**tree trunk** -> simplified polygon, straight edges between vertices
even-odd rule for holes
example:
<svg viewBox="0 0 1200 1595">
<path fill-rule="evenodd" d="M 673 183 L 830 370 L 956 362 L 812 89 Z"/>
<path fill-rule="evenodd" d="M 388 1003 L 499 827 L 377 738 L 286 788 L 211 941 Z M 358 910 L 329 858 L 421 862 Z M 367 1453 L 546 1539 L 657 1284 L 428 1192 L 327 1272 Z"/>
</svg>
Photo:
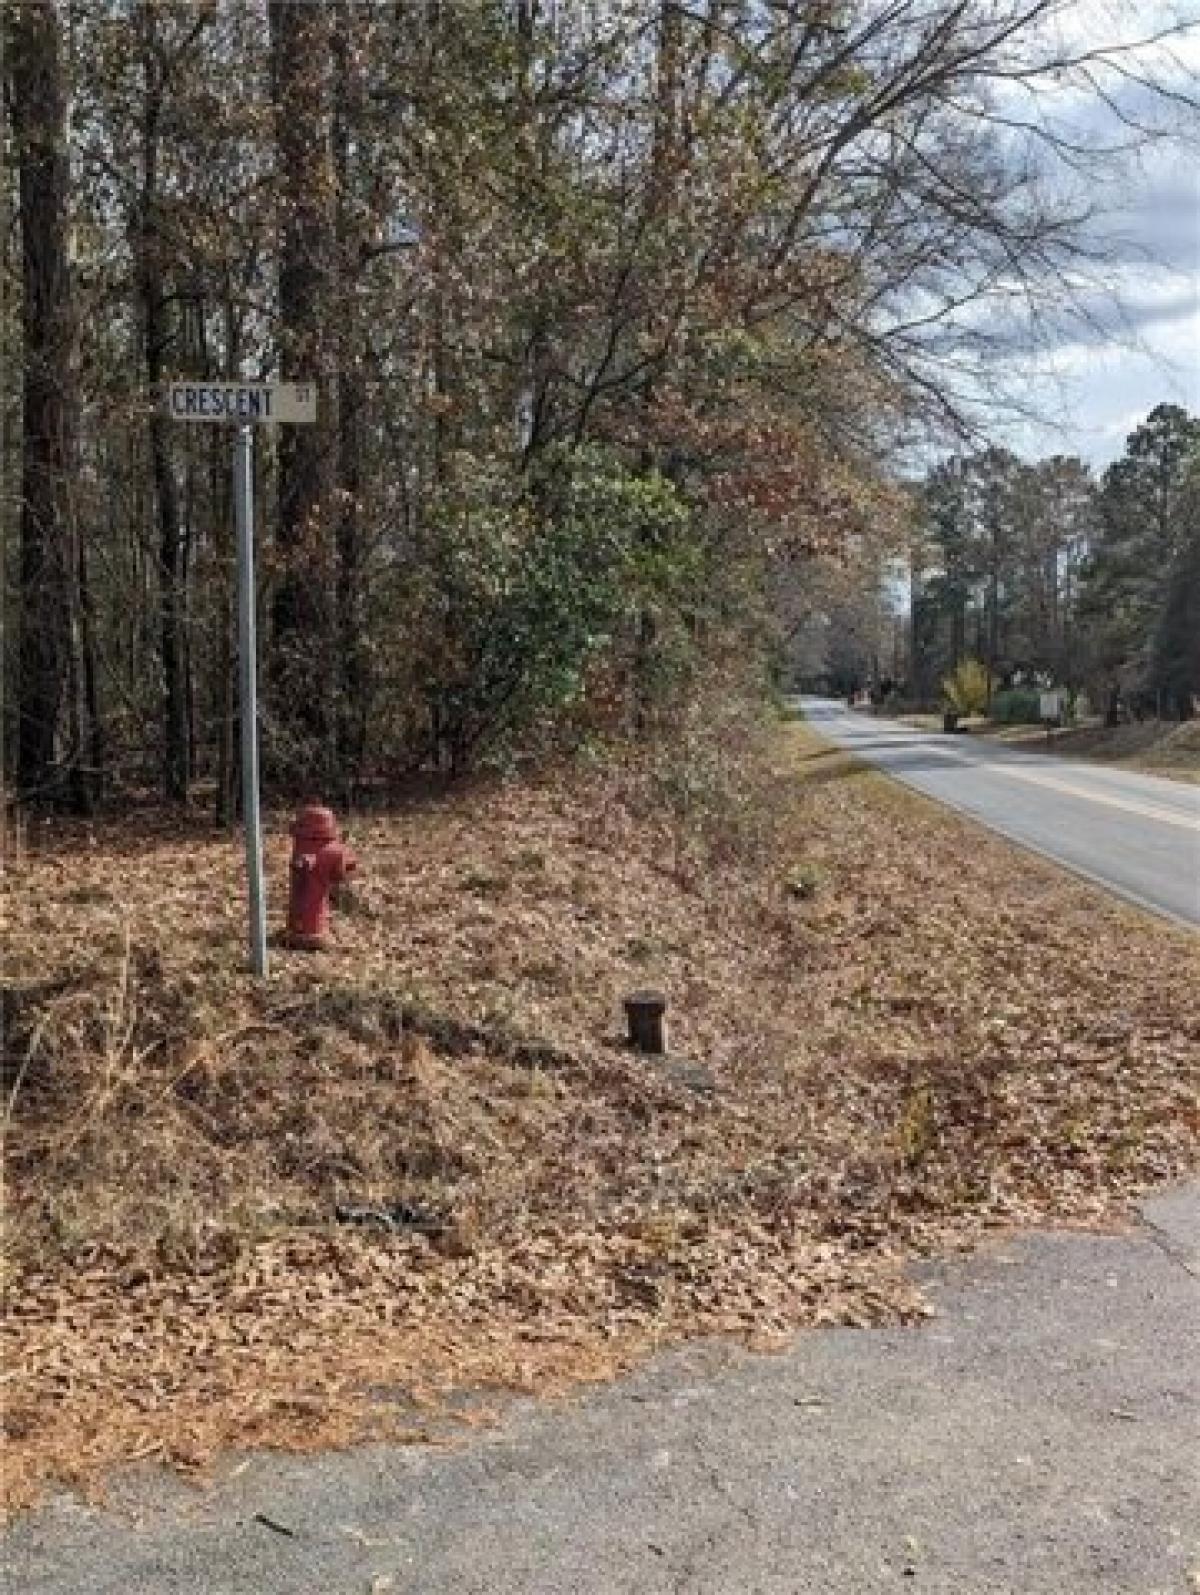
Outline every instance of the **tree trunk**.
<svg viewBox="0 0 1200 1595">
<path fill-rule="evenodd" d="M 185 803 L 188 795 L 189 759 L 182 580 L 183 546 L 179 496 L 171 444 L 171 421 L 154 406 L 149 423 L 149 439 L 155 495 L 160 613 L 159 630 L 163 693 L 162 750 L 162 786 L 167 801 Z M 164 86 L 157 44 L 156 8 L 146 3 L 139 14 L 142 43 L 143 92 L 142 115 L 142 177 L 136 238 L 136 267 L 143 322 L 145 371 L 152 403 L 156 401 L 164 376 L 164 358 L 168 334 L 164 284 L 164 249 L 159 216 L 159 155 Z"/>
<path fill-rule="evenodd" d="M 678 0 L 661 0 L 658 9 L 650 163 L 645 200 L 648 234 L 658 233 L 665 246 L 669 235 L 679 156 L 680 106 L 682 41 L 682 13 Z M 632 678 L 633 697 L 632 728 L 637 737 L 647 736 L 654 705 L 654 672 L 658 627 L 650 607 L 642 607 L 634 620 Z M 666 272 L 652 287 L 651 302 L 659 307 L 648 315 L 647 334 L 652 341 L 663 339 L 669 314 L 672 262 L 668 248 Z M 658 371 L 651 365 L 641 385 L 640 399 L 648 437 L 652 435 L 652 417 Z M 648 472 L 659 465 L 657 452 L 652 445 L 641 449 L 641 467 Z"/>
<path fill-rule="evenodd" d="M 276 732 L 275 761 L 294 777 L 313 779 L 327 775 L 331 764 L 333 572 L 329 545 L 335 517 L 337 446 L 336 336 L 331 329 L 335 319 L 336 243 L 331 162 L 330 73 L 333 7 L 322 0 L 301 4 L 270 0 L 269 13 L 272 46 L 282 234 L 279 275 L 281 377 L 317 383 L 318 424 L 279 429 L 279 547 L 281 571 L 272 609 L 272 708 Z"/>
<path fill-rule="evenodd" d="M 548 415 L 549 360 L 548 331 L 545 304 L 549 285 L 544 258 L 539 261 L 526 314 L 518 320 L 517 380 L 514 411 L 514 431 L 518 453 L 527 465 L 542 445 Z M 546 154 L 532 80 L 535 44 L 535 0 L 515 0 L 515 71 L 514 91 L 517 113 L 516 136 L 520 165 L 524 173 L 523 202 L 529 206 L 528 227 L 536 239 L 537 212 L 542 202 L 541 190 L 545 180 Z"/>
<path fill-rule="evenodd" d="M 155 416 L 151 421 L 151 446 L 158 518 L 158 558 L 161 614 L 160 629 L 164 700 L 162 777 L 164 793 L 168 801 L 186 803 L 189 783 L 187 706 L 183 640 L 183 610 L 181 573 L 182 553 L 177 489 L 168 430 L 172 423 L 164 417 Z"/>
<path fill-rule="evenodd" d="M 951 674 L 957 669 L 963 658 L 965 651 L 966 623 L 966 601 L 964 596 L 955 596 L 951 613 L 950 666 Z"/>
<path fill-rule="evenodd" d="M 360 772 L 363 760 L 367 679 L 362 610 L 362 557 L 363 431 L 366 415 L 363 333 L 353 305 L 343 307 L 343 334 L 338 363 L 337 450 L 340 497 L 336 526 L 337 563 L 335 633 L 336 683 L 336 741 L 339 770 L 346 790 Z M 336 218 L 341 282 L 346 289 L 358 269 L 366 239 L 356 205 L 351 150 L 355 127 L 361 116 L 365 87 L 361 70 L 362 42 L 355 31 L 361 15 L 353 7 L 339 7 L 334 30 L 334 103 L 332 146 L 338 198 Z"/>
<path fill-rule="evenodd" d="M 67 100 L 57 8 L 30 2 L 11 8 L 9 58 L 11 113 L 19 170 L 23 279 L 22 492 L 20 539 L 21 627 L 18 646 L 18 719 L 16 771 L 19 790 L 28 795 L 62 792 L 74 806 L 86 810 L 93 794 L 84 759 L 94 754 L 89 705 L 94 699 L 94 673 L 90 664 L 85 676 L 79 594 L 81 564 L 74 498 L 78 469 L 78 335 L 69 258 Z"/>
<path fill-rule="evenodd" d="M 86 543 L 80 533 L 77 548 L 77 579 L 79 599 L 82 704 L 88 739 L 87 749 L 88 769 L 80 775 L 85 790 L 83 806 L 90 809 L 101 794 L 106 770 L 106 746 L 99 704 L 98 672 L 96 654 L 96 623 L 95 608 L 88 568 Z"/>
</svg>

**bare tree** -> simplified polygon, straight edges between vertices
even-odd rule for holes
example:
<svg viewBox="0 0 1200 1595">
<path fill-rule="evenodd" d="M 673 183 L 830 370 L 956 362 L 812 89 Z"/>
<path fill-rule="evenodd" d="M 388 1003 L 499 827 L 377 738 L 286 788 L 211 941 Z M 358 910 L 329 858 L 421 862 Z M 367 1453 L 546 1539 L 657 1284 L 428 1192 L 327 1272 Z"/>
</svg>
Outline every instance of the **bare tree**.
<svg viewBox="0 0 1200 1595">
<path fill-rule="evenodd" d="M 151 399 L 149 430 L 157 519 L 160 596 L 160 638 L 163 680 L 163 789 L 168 801 L 187 801 L 190 767 L 190 719 L 186 672 L 186 535 L 171 440 L 172 425 L 157 402 L 166 367 L 165 362 L 172 331 L 169 318 L 168 253 L 174 241 L 163 224 L 160 167 L 166 97 L 173 92 L 173 80 L 209 20 L 203 11 L 176 44 L 164 38 L 160 8 L 143 2 L 137 14 L 142 78 L 140 114 L 141 178 L 134 222 L 135 271 L 142 312 L 145 368 Z"/>
<path fill-rule="evenodd" d="M 17 784 L 28 794 L 61 788 L 76 807 L 89 807 L 94 791 L 94 678 L 87 650 L 86 568 L 74 498 L 78 480 L 78 334 L 69 251 L 68 100 L 58 8 L 32 1 L 10 8 L 8 19 L 8 96 L 19 167 L 23 297 L 22 497 L 20 531 L 21 616 L 19 650 Z"/>
</svg>

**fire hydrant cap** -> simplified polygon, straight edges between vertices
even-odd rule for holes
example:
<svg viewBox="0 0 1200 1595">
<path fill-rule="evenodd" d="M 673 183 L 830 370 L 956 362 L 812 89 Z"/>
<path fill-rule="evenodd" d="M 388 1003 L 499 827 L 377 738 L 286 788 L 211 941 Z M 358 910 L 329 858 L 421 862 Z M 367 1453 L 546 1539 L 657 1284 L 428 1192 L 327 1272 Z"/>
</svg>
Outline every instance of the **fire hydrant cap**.
<svg viewBox="0 0 1200 1595">
<path fill-rule="evenodd" d="M 321 805 L 311 804 L 302 808 L 298 813 L 291 829 L 293 837 L 306 841 L 318 843 L 330 843 L 336 841 L 339 835 L 336 818 L 330 809 Z"/>
</svg>

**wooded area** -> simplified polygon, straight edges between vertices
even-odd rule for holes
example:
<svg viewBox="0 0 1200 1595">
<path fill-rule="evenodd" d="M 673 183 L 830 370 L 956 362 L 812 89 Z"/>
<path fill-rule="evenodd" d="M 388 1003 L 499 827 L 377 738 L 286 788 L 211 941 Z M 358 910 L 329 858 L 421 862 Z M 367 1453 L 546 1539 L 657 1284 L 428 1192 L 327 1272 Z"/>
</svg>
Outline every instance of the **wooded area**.
<svg viewBox="0 0 1200 1595">
<path fill-rule="evenodd" d="M 1091 201 L 1129 190 L 1126 157 L 1200 126 L 1171 21 L 1154 44 L 1109 0 L 0 0 L 5 135 L 0 316 L 6 907 L 0 1023 L 6 1221 L 0 1234 L 5 1455 L 0 1512 L 48 1503 L 10 1559 L 29 1587 L 126 1588 L 73 1491 L 130 1503 L 137 1587 L 218 1587 L 220 1537 L 236 1583 L 431 1590 L 425 1533 L 452 1544 L 451 1517 L 412 1514 L 411 1473 L 390 1450 L 365 1455 L 365 1493 L 343 1502 L 327 1462 L 277 1471 L 267 1452 L 466 1439 L 478 1422 L 519 1417 L 521 1456 L 462 1452 L 464 1495 L 530 1543 L 468 1583 L 513 1590 L 543 1553 L 548 1590 L 571 1584 L 607 1531 L 551 1557 L 550 1522 L 591 1510 L 569 1476 L 530 1467 L 526 1398 L 607 1378 L 685 1343 L 686 1398 L 652 1375 L 657 1412 L 707 1409 L 692 1383 L 740 1373 L 719 1339 L 779 1347 L 803 1325 L 899 1325 L 945 1308 L 950 1275 L 932 1259 L 1027 1226 L 1086 1229 L 1091 1282 L 1139 1192 L 1194 1170 L 1198 1129 L 1192 789 L 1064 764 L 1049 730 L 964 740 L 810 701 L 797 721 L 780 697 L 798 676 L 933 697 L 968 658 L 987 690 L 1045 679 L 1184 712 L 1196 687 L 1198 428 L 1179 408 L 1155 409 L 1099 483 L 1079 460 L 1023 461 L 1000 447 L 1037 399 L 1018 374 L 1108 307 L 1122 270 Z M 980 1355 L 926 1340 L 922 1378 L 962 1400 L 1027 1386 L 1034 1449 L 1051 1403 L 1061 1442 L 1112 1451 L 1110 1533 L 1038 1465 L 1001 1474 L 989 1411 L 975 1428 L 1008 1542 L 916 1512 L 929 1554 L 906 1561 L 891 1530 L 854 1546 L 841 1581 L 815 1522 L 856 1522 L 817 1470 L 815 1509 L 775 1492 L 821 1566 L 794 1587 L 1063 1587 L 1093 1571 L 1111 1586 L 1139 1550 L 1118 1430 L 1137 1469 L 1163 1431 L 1187 1448 L 1173 1392 L 1125 1376 L 1163 1359 L 1142 1262 L 1129 1270 L 1137 1324 L 1119 1358 L 1094 1354 L 1114 1293 L 1060 1290 L 1045 1358 L 1063 1377 L 1027 1379 L 1030 1336 L 998 1336 L 1059 1266 L 1041 1237 L 1038 1265 Z M 782 1587 L 759 1519 L 710 1467 L 703 1429 L 677 1429 L 670 1489 L 642 1489 L 663 1437 L 623 1392 L 609 1464 L 673 1521 L 612 1566 L 611 1589 Z M 264 821 L 259 826 L 254 725 L 237 723 L 247 618 L 244 438 L 225 420 L 180 425 L 164 394 L 271 382 L 316 392 L 312 424 L 253 429 Z M 828 1393 L 799 1347 L 771 1424 L 729 1432 L 730 1456 L 788 1462 L 788 1423 L 835 1455 L 857 1420 L 836 1391 L 852 1374 L 844 1335 Z M 944 1423 L 886 1461 L 883 1489 L 907 1513 Z M 212 1510 L 178 1512 L 155 1480 L 161 1466 L 213 1479 Z M 734 1519 L 765 1556 L 747 1579 L 722 1571 Z M 186 1549 L 178 1571 L 145 1534 L 160 1498 Z M 1130 1589 L 1178 1581 L 1181 1538 L 1163 1533 L 1164 1573 L 1139 1567 Z M 1144 1486 L 1168 1515 L 1174 1457 L 1154 1451 Z M 537 1520 L 514 1509 L 513 1468 L 542 1491 Z M 885 1391 L 905 1370 L 892 1333 L 878 1343 Z M 1168 728 L 1190 765 L 1197 779 L 1196 725 Z M 81 1535 L 98 1574 L 64 1550 Z"/>
<path fill-rule="evenodd" d="M 992 692 L 1016 682 L 1086 691 L 1097 708 L 1125 702 L 1135 711 L 1190 719 L 1200 678 L 1200 423 L 1178 406 L 1160 405 L 1129 437 L 1124 454 L 1097 481 L 1081 459 L 1059 456 L 1029 464 L 997 447 L 938 466 L 924 484 L 911 574 L 913 695 L 924 700 L 968 655 L 979 659 L 988 673 Z"/>
<path fill-rule="evenodd" d="M 309 380 L 319 385 L 319 421 L 260 450 L 265 767 L 276 787 L 340 790 L 430 767 L 452 771 L 597 735 L 643 733 L 705 677 L 764 679 L 777 596 L 817 590 L 818 564 L 903 548 L 907 495 L 894 469 L 899 445 L 949 434 L 994 382 L 995 311 L 1067 309 L 1101 257 L 1071 186 L 1112 151 L 1076 149 L 1039 105 L 1039 93 L 1137 86 L 1153 109 L 1116 120 L 1127 146 L 1151 135 L 1156 86 L 1131 48 L 1071 40 L 1061 0 L 693 0 L 416 0 L 407 4 L 23 0 L 4 7 L 6 163 L 3 340 L 6 583 L 15 600 L 5 642 L 5 749 L 21 796 L 87 809 L 117 785 L 145 785 L 180 803 L 204 785 L 221 820 L 232 813 L 235 729 L 229 433 L 173 425 L 158 398 L 167 377 Z M 1077 461 L 1027 468 L 994 451 L 935 471 L 924 494 L 928 579 L 916 569 L 916 670 L 929 679 L 968 647 L 1063 674 L 1085 670 L 1076 640 L 1093 603 L 1095 669 L 1135 670 L 1183 702 L 1196 677 L 1173 639 L 1195 637 L 1195 424 L 1157 411 L 1143 446 L 1104 479 L 1094 575 L 1084 579 L 1082 515 L 1093 494 Z M 1153 527 L 1142 526 L 1143 483 L 1177 447 L 1193 462 Z"/>
</svg>

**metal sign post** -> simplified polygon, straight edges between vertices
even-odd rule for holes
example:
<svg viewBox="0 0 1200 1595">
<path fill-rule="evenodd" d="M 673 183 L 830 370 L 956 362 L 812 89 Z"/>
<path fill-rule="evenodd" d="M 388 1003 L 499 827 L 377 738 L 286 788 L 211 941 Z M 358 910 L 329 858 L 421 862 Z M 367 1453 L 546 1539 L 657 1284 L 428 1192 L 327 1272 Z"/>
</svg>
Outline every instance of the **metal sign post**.
<svg viewBox="0 0 1200 1595">
<path fill-rule="evenodd" d="M 258 424 L 305 424 L 316 420 L 316 390 L 311 384 L 208 382 L 173 382 L 167 386 L 166 409 L 172 419 L 187 422 L 232 422 L 237 424 L 233 464 L 233 481 L 238 567 L 239 668 L 243 817 L 249 901 L 249 964 L 256 977 L 267 974 L 266 911 L 259 785 L 256 614 L 254 562 L 253 425 Z"/>
<path fill-rule="evenodd" d="M 267 975 L 266 913 L 259 785 L 256 617 L 253 535 L 253 433 L 250 424 L 237 429 L 234 454 L 233 479 L 238 561 L 238 619 L 243 818 L 249 899 L 249 946 L 251 970 L 258 977 Z"/>
</svg>

